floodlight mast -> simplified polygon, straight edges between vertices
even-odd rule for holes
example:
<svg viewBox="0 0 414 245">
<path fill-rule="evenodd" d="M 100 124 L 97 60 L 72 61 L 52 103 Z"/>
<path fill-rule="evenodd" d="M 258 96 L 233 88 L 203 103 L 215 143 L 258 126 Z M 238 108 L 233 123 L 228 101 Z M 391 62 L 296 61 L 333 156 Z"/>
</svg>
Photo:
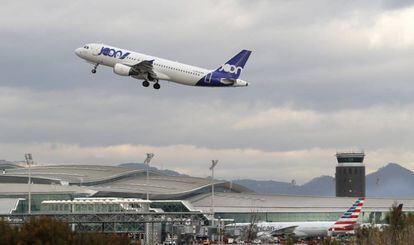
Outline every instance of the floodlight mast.
<svg viewBox="0 0 414 245">
<path fill-rule="evenodd" d="M 144 159 L 144 164 L 146 164 L 146 184 L 147 190 L 146 195 L 146 199 L 149 200 L 149 165 L 151 160 L 154 156 L 154 154 L 152 153 L 147 153 L 147 156 L 145 160 Z"/>
<path fill-rule="evenodd" d="M 25 156 L 26 164 L 27 164 L 29 169 L 28 172 L 28 214 L 31 214 L 31 166 L 33 162 L 33 159 L 31 153 L 26 153 Z"/>
<path fill-rule="evenodd" d="M 212 189 L 211 205 L 212 221 L 212 226 L 214 226 L 214 169 L 218 163 L 218 160 L 212 160 L 212 164 L 209 169 L 212 171 L 211 185 Z"/>
<path fill-rule="evenodd" d="M 146 189 L 147 187 L 146 195 L 146 199 L 149 200 L 149 165 L 151 160 L 154 156 L 154 154 L 152 153 L 146 153 L 147 156 L 145 160 L 144 159 L 144 163 L 146 166 Z M 145 244 L 150 244 L 150 239 L 149 235 L 150 231 L 149 227 L 149 223 L 145 223 Z M 146 206 L 146 212 L 149 212 L 149 203 L 147 203 Z M 154 240 L 152 239 L 151 239 L 152 241 Z M 153 233 L 152 234 L 153 236 Z"/>
</svg>

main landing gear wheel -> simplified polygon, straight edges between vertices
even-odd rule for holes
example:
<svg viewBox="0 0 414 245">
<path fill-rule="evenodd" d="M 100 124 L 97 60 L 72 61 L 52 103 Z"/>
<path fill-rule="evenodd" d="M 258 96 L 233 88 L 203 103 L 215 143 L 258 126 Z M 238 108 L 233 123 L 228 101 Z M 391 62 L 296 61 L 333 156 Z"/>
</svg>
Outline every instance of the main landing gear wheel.
<svg viewBox="0 0 414 245">
<path fill-rule="evenodd" d="M 97 68 L 99 64 L 97 62 L 97 65 L 96 63 L 91 71 L 94 75 L 97 71 Z"/>
<path fill-rule="evenodd" d="M 143 88 L 144 87 L 147 87 L 151 84 L 147 81 L 145 79 L 142 83 Z"/>
<path fill-rule="evenodd" d="M 160 90 L 160 86 L 161 87 L 159 83 L 158 82 L 154 84 L 153 87 L 153 88 L 158 90 L 159 88 Z"/>
</svg>

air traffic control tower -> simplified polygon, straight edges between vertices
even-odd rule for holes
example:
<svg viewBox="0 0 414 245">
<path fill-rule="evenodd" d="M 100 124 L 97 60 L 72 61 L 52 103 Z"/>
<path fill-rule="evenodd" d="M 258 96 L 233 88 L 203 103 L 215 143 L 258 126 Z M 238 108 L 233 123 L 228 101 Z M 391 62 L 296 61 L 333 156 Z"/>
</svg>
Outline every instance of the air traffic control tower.
<svg viewBox="0 0 414 245">
<path fill-rule="evenodd" d="M 336 167 L 335 179 L 336 181 L 336 197 L 365 197 L 366 192 L 365 189 L 365 165 L 363 164 L 364 156 L 365 156 L 364 152 L 353 152 L 351 153 L 337 153 L 336 156 L 338 163 Z"/>
</svg>

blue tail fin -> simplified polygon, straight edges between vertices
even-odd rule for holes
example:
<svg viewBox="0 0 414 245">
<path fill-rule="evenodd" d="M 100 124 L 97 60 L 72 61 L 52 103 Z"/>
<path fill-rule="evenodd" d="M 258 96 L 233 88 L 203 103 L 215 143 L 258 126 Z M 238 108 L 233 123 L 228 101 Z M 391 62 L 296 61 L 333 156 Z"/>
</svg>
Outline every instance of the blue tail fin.
<svg viewBox="0 0 414 245">
<path fill-rule="evenodd" d="M 240 52 L 215 71 L 221 73 L 222 73 L 222 77 L 234 79 L 237 79 L 240 75 L 242 70 L 243 70 L 246 63 L 251 53 L 251 51 L 247 50 L 243 50 Z"/>
</svg>

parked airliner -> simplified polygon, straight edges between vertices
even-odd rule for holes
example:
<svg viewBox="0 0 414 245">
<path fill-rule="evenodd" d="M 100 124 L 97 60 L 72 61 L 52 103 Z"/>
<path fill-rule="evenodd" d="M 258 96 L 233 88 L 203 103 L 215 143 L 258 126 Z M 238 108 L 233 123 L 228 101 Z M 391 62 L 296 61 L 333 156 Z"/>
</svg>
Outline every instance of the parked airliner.
<svg viewBox="0 0 414 245">
<path fill-rule="evenodd" d="M 160 89 L 159 81 L 163 80 L 191 86 L 218 87 L 244 87 L 250 85 L 245 80 L 238 79 L 251 53 L 249 50 L 243 50 L 217 69 L 210 70 L 180 63 L 119 48 L 113 47 L 108 45 L 95 43 L 91 43 L 75 50 L 76 55 L 85 60 L 93 65 L 92 73 L 96 73 L 97 67 L 101 65 L 112 67 L 115 74 L 123 76 L 130 76 L 137 79 L 143 80 L 142 85 L 148 87 L 152 81 L 154 89 Z"/>
<path fill-rule="evenodd" d="M 291 234 L 297 238 L 324 237 L 334 235 L 341 233 L 352 233 L 357 224 L 357 220 L 360 214 L 365 198 L 358 198 L 350 208 L 336 221 L 320 221 L 298 222 L 260 222 L 256 224 L 258 232 L 258 236 L 282 236 Z M 241 227 L 251 225 L 248 223 L 238 223 L 234 224 L 228 225 L 225 227 Z"/>
</svg>

